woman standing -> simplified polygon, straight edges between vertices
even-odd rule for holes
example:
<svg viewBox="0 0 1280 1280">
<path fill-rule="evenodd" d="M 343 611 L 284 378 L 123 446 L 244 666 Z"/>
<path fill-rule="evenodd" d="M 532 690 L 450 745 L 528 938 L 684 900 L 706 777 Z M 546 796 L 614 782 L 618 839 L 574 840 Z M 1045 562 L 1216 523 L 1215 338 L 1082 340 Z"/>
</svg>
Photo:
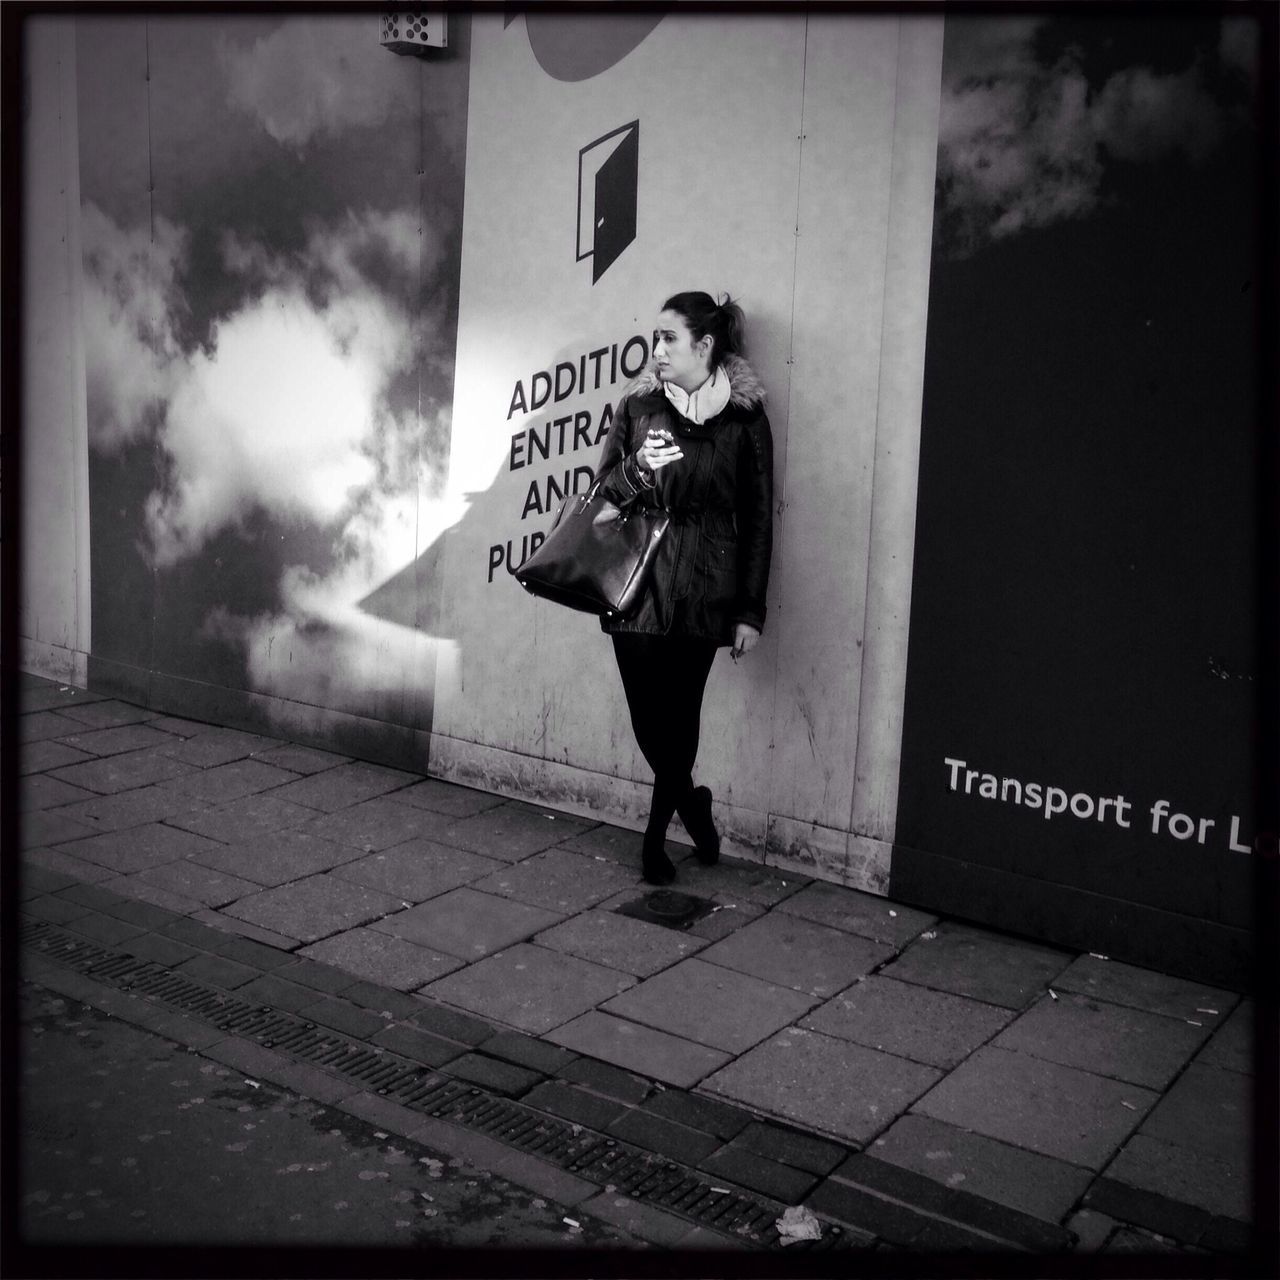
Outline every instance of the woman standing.
<svg viewBox="0 0 1280 1280">
<path fill-rule="evenodd" d="M 665 851 L 665 837 L 672 815 L 678 812 L 703 864 L 717 861 L 720 841 L 712 819 L 710 789 L 693 785 L 703 693 L 716 650 L 729 645 L 734 660 L 756 646 L 764 624 L 772 542 L 772 440 L 762 385 L 743 356 L 744 315 L 728 297 L 719 305 L 705 292 L 684 292 L 667 300 L 658 318 L 651 362 L 623 392 L 597 468 L 606 494 L 620 505 L 636 502 L 668 511 L 672 521 L 637 609 L 626 618 L 602 618 L 602 629 L 610 633 L 638 745 L 654 774 L 653 797 L 643 844 L 643 878 L 654 884 L 670 883 L 677 873 Z"/>
</svg>

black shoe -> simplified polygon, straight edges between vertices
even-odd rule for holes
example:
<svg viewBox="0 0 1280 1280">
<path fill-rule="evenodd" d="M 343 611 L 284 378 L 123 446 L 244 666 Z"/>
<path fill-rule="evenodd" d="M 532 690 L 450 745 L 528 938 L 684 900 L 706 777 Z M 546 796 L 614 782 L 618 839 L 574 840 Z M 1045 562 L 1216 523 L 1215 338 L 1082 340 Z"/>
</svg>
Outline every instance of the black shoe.
<svg viewBox="0 0 1280 1280">
<path fill-rule="evenodd" d="M 647 833 L 644 840 L 642 855 L 642 870 L 643 878 L 646 882 L 657 885 L 668 885 L 676 879 L 676 869 L 665 852 L 665 841 L 661 838 L 651 838 Z"/>
<path fill-rule="evenodd" d="M 694 839 L 697 860 L 704 865 L 714 865 L 718 860 L 720 849 L 720 839 L 713 822 L 711 810 L 712 795 L 708 787 L 703 786 L 694 789 L 680 811 L 680 817 L 689 835 Z"/>
</svg>

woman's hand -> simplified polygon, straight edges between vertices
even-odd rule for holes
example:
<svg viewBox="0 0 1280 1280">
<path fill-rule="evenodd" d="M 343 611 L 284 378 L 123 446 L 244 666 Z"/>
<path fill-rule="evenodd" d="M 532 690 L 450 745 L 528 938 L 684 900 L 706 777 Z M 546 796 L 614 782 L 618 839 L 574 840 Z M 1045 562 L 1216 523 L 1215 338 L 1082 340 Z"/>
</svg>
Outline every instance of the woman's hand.
<svg viewBox="0 0 1280 1280">
<path fill-rule="evenodd" d="M 749 624 L 737 623 L 735 627 L 735 637 L 730 656 L 736 661 L 738 657 L 750 651 L 758 642 L 761 633 Z"/>
<path fill-rule="evenodd" d="M 650 430 L 637 454 L 638 462 L 650 472 L 655 472 L 683 457 L 682 451 L 674 442 L 670 432 L 665 430 L 658 431 Z"/>
</svg>

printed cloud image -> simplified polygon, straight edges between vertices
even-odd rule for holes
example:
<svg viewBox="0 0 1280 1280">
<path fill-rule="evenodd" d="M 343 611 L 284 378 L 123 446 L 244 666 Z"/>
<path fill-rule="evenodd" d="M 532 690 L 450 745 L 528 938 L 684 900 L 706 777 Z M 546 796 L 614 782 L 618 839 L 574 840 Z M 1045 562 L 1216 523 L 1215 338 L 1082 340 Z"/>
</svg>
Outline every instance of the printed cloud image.
<svg viewBox="0 0 1280 1280">
<path fill-rule="evenodd" d="M 81 39 L 95 54 L 79 61 L 84 336 L 88 389 L 95 651 L 118 662 L 423 727 L 430 722 L 431 637 L 370 615 L 357 602 L 418 554 L 447 524 L 440 501 L 452 396 L 466 80 L 454 74 L 421 81 L 422 65 L 381 49 L 374 23 L 358 16 L 286 22 L 282 16 L 174 17 L 157 21 L 118 17 L 88 19 Z"/>
<path fill-rule="evenodd" d="M 1240 19 L 1203 23 L 1200 32 L 1186 27 L 1170 38 L 1172 24 L 1128 23 L 1110 16 L 1106 21 L 1054 22 L 1044 17 L 956 17 L 947 24 L 939 146 L 939 225 L 948 252 L 970 253 L 984 242 L 1086 215 L 1116 199 L 1111 180 L 1118 166 L 1152 167 L 1186 162 L 1192 181 L 1213 152 L 1248 120 L 1248 106 L 1257 79 L 1254 24 Z"/>
</svg>

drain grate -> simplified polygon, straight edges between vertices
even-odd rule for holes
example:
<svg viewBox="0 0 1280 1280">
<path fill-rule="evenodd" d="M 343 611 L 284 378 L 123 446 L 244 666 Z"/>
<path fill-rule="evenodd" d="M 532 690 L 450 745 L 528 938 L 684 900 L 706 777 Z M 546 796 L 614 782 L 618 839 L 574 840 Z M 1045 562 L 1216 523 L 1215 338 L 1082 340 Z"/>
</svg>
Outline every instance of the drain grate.
<svg viewBox="0 0 1280 1280">
<path fill-rule="evenodd" d="M 700 1173 L 662 1157 L 440 1073 L 386 1051 L 356 1042 L 297 1016 L 250 1003 L 177 974 L 156 962 L 103 948 L 62 931 L 48 921 L 23 926 L 19 937 L 28 947 L 74 969 L 197 1016 L 220 1029 L 253 1040 L 280 1053 L 319 1066 L 416 1111 L 472 1129 L 603 1186 L 612 1187 L 634 1199 L 664 1208 L 694 1223 L 765 1248 L 781 1247 L 775 1224 L 783 1205 L 733 1188 L 720 1188 Z M 855 1242 L 837 1226 L 825 1222 L 822 1240 L 790 1246 L 790 1252 L 850 1248 Z"/>
</svg>

